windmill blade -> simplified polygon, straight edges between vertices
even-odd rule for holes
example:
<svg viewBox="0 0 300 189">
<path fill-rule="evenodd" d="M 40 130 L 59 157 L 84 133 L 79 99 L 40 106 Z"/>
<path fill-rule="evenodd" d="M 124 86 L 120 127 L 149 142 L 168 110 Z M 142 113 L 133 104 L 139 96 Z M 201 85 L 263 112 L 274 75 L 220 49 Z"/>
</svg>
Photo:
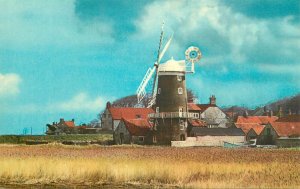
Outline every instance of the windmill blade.
<svg viewBox="0 0 300 189">
<path fill-rule="evenodd" d="M 142 101 L 146 94 L 146 90 L 145 90 L 149 82 L 149 81 L 152 77 L 156 69 L 156 67 L 152 67 L 154 68 L 149 68 L 146 73 L 136 92 L 137 94 L 138 103 L 140 103 Z"/>
<path fill-rule="evenodd" d="M 157 60 L 158 65 L 159 63 L 167 50 L 168 49 L 173 37 L 173 33 L 172 35 L 166 44 L 163 50 L 159 55 L 158 62 Z"/>
<path fill-rule="evenodd" d="M 157 83 L 158 77 L 158 71 L 159 63 L 162 58 L 167 50 L 172 40 L 173 34 L 172 35 L 166 44 L 162 52 L 160 53 L 159 54 L 157 62 L 155 63 L 156 71 L 156 72 L 153 85 L 152 92 L 152 98 L 155 98 L 156 94 Z M 161 46 L 161 41 L 160 44 Z M 160 50 L 160 47 L 159 48 Z"/>
</svg>

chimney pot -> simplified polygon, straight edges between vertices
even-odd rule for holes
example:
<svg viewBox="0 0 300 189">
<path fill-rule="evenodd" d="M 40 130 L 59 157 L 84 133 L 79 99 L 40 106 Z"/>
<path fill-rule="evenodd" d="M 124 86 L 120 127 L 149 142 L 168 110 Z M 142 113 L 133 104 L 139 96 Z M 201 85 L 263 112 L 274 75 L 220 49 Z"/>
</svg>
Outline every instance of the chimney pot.
<svg viewBox="0 0 300 189">
<path fill-rule="evenodd" d="M 210 101 L 211 106 L 212 105 L 216 105 L 216 99 L 215 95 L 212 95 L 209 99 Z"/>
</svg>

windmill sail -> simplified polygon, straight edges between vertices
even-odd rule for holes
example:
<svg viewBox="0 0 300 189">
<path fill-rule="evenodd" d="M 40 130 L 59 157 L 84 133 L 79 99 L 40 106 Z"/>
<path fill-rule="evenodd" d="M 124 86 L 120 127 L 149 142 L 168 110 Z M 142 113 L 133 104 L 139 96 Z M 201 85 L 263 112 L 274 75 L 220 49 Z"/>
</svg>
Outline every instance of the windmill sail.
<svg viewBox="0 0 300 189">
<path fill-rule="evenodd" d="M 151 93 L 151 98 L 149 102 L 148 107 L 151 107 L 155 102 L 157 90 L 158 71 L 159 64 L 161 60 L 168 48 L 171 42 L 173 35 L 172 33 L 172 35 L 166 44 L 161 53 L 160 51 L 163 39 L 164 32 L 163 31 L 163 25 L 162 28 L 159 45 L 158 52 L 157 60 L 154 64 L 154 67 L 148 69 L 143 79 L 136 92 L 137 92 L 137 95 L 138 103 L 142 102 L 142 101 L 146 95 L 147 94 L 146 89 L 147 86 L 152 77 L 154 76 L 153 80 L 154 80 Z"/>
</svg>

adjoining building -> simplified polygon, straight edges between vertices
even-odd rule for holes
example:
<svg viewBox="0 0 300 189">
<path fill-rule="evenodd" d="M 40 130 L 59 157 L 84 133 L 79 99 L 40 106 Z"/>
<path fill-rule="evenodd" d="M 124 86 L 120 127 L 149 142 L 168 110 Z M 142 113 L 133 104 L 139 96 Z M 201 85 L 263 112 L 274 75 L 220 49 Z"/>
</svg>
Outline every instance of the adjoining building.
<svg viewBox="0 0 300 189">
<path fill-rule="evenodd" d="M 65 121 L 62 117 L 59 122 L 53 122 L 51 126 L 51 124 L 47 124 L 47 129 L 46 134 L 49 135 L 55 135 L 68 134 L 72 134 L 74 131 L 75 126 L 75 122 L 74 119 L 73 119 L 69 121 Z"/>
<path fill-rule="evenodd" d="M 245 135 L 245 140 L 248 141 L 252 140 L 253 139 L 257 139 L 257 138 L 261 133 L 263 129 L 268 123 L 276 121 L 279 118 L 276 116 L 248 116 L 248 114 L 246 111 L 243 116 L 238 116 L 236 121 L 234 125 L 235 125 L 236 128 L 241 128 Z"/>
<path fill-rule="evenodd" d="M 122 118 L 120 122 L 114 132 L 113 136 L 115 144 L 150 144 L 153 142 L 151 137 L 151 133 L 152 125 L 148 120 L 143 118 L 129 119 Z"/>
<path fill-rule="evenodd" d="M 195 113 L 196 117 L 198 116 L 198 118 L 206 122 L 206 127 L 211 128 L 226 128 L 231 126 L 228 118 L 226 114 L 218 107 L 216 103 L 216 99 L 215 95 L 212 95 L 209 99 L 209 104 L 200 104 L 188 103 L 188 111 L 192 113 Z"/>
<path fill-rule="evenodd" d="M 290 116 L 283 117 L 277 120 L 278 121 L 271 122 L 266 125 L 261 133 L 258 137 L 257 140 L 257 144 L 266 145 L 276 145 L 280 147 L 287 147 L 300 146 L 300 115 L 288 115 Z"/>
<path fill-rule="evenodd" d="M 96 134 L 100 132 L 100 128 L 90 127 L 89 127 L 85 124 L 79 126 L 75 126 L 75 121 L 74 119 L 67 121 L 65 121 L 62 117 L 59 122 L 54 122 L 51 124 L 47 124 L 47 129 L 46 134 L 49 135 L 57 135 L 76 134 Z"/>
<path fill-rule="evenodd" d="M 102 130 L 115 131 L 119 124 L 122 119 L 122 118 L 129 119 L 136 119 L 140 118 L 144 119 L 148 119 L 148 114 L 155 112 L 150 108 L 144 108 L 124 107 L 113 107 L 110 102 L 107 102 L 106 107 L 106 108 L 102 114 L 101 115 L 101 122 Z"/>
</svg>

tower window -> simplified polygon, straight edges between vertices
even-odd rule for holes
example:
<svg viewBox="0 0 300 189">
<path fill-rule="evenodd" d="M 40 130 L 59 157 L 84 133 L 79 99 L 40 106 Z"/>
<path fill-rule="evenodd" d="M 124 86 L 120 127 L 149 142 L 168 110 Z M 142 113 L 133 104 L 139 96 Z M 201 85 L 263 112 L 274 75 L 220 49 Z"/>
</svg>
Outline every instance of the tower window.
<svg viewBox="0 0 300 189">
<path fill-rule="evenodd" d="M 162 93 L 161 92 L 161 88 L 158 88 L 157 93 L 158 94 Z"/>
<path fill-rule="evenodd" d="M 178 81 L 182 81 L 182 76 L 178 75 L 177 74 L 177 79 Z"/>
<path fill-rule="evenodd" d="M 183 94 L 183 90 L 180 86 L 180 88 L 178 88 L 178 94 Z"/>
</svg>

